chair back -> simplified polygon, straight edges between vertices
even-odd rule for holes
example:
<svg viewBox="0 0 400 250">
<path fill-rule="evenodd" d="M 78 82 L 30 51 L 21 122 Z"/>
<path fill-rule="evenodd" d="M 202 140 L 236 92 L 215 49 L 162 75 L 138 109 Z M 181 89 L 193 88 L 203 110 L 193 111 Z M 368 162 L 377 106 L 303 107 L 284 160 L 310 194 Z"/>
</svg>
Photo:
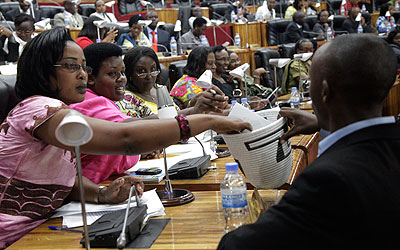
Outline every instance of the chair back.
<svg viewBox="0 0 400 250">
<path fill-rule="evenodd" d="M 169 72 L 170 88 L 168 89 L 172 89 L 173 85 L 175 84 L 177 80 L 181 78 L 183 74 L 183 69 L 186 65 L 187 64 L 187 60 L 182 60 L 174 62 L 173 62 L 169 64 Z"/>
<path fill-rule="evenodd" d="M 225 18 L 231 21 L 230 18 L 230 14 L 234 8 L 231 4 L 227 3 L 216 3 L 218 4 L 214 4 L 210 5 L 209 10 L 210 8 L 210 19 L 218 19 L 220 20 Z"/>
<path fill-rule="evenodd" d="M 288 19 L 277 19 L 275 20 L 271 20 L 266 23 L 267 27 L 267 40 L 268 46 L 274 46 L 285 43 L 286 39 L 286 28 L 292 20 Z"/>
<path fill-rule="evenodd" d="M 54 19 L 54 16 L 59 13 L 62 13 L 64 10 L 64 8 L 60 6 L 42 5 L 39 9 L 41 13 L 41 17 L 45 19 L 46 18 Z"/>
<path fill-rule="evenodd" d="M 274 67 L 269 64 L 269 60 L 272 58 L 280 58 L 280 55 L 278 51 L 272 49 L 266 48 L 263 48 L 259 49 L 254 52 L 254 56 L 256 68 L 260 68 L 261 67 L 269 71 L 274 82 L 275 84 L 275 80 Z M 276 81 L 278 86 L 282 85 L 281 84 L 283 73 L 283 69 L 277 68 L 277 77 Z"/>
<path fill-rule="evenodd" d="M 159 84 L 169 87 L 169 73 L 167 67 L 166 67 L 162 64 L 160 64 L 161 70 L 159 77 L 160 80 Z"/>
<path fill-rule="evenodd" d="M 11 10 L 16 9 L 19 7 L 19 2 L 3 2 L 1 3 L 0 4 L 0 10 L 3 15 L 4 17 L 6 13 Z"/>
<path fill-rule="evenodd" d="M 20 101 L 15 92 L 16 75 L 0 75 L 0 123 L 2 123 L 11 109 Z"/>
<path fill-rule="evenodd" d="M 333 24 L 333 28 L 335 32 L 340 31 L 338 32 L 344 31 L 342 27 L 343 23 L 347 18 L 346 16 L 342 15 L 335 15 L 334 17 Z"/>
<path fill-rule="evenodd" d="M 96 12 L 96 9 L 94 4 L 80 4 L 78 8 L 78 13 L 83 16 L 88 17 L 93 13 Z"/>
<path fill-rule="evenodd" d="M 311 15 L 306 17 L 306 22 L 308 25 L 311 31 L 313 30 L 314 25 L 318 22 L 318 18 L 317 15 Z"/>
</svg>

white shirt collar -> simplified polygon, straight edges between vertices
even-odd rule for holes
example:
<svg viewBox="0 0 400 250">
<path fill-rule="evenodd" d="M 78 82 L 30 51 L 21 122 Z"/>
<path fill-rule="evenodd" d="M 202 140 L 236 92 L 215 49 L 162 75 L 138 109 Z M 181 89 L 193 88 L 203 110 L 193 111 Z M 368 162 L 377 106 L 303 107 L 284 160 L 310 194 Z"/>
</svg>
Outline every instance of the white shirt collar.
<svg viewBox="0 0 400 250">
<path fill-rule="evenodd" d="M 356 131 L 372 126 L 383 124 L 394 123 L 396 122 L 394 116 L 390 116 L 386 117 L 381 117 L 373 118 L 356 122 L 339 129 L 327 136 L 319 143 L 318 150 L 318 157 L 331 147 L 331 146 L 344 137 Z"/>
</svg>

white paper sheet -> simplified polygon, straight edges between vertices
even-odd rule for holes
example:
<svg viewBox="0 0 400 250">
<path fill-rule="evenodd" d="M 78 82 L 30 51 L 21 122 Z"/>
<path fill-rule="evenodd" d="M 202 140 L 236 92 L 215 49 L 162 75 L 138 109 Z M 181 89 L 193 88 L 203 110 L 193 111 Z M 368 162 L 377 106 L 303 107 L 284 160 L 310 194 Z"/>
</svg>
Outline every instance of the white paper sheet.
<svg viewBox="0 0 400 250">
<path fill-rule="evenodd" d="M 237 105 L 234 105 L 229 115 L 229 117 L 233 117 L 238 118 L 244 121 L 249 122 L 252 126 L 254 131 L 255 130 L 266 126 L 270 123 L 269 122 L 260 116 L 241 105 L 239 104 L 235 104 Z"/>
</svg>

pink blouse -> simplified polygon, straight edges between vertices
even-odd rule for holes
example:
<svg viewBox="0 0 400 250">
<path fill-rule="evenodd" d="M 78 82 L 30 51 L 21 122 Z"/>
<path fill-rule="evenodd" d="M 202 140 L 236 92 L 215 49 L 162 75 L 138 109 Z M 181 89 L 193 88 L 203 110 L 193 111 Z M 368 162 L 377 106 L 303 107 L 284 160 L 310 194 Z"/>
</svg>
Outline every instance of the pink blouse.
<svg viewBox="0 0 400 250">
<path fill-rule="evenodd" d="M 12 110 L 0 127 L 0 249 L 5 248 L 42 223 L 51 216 L 53 211 L 62 205 L 63 200 L 68 196 L 74 184 L 76 175 L 75 160 L 71 152 L 48 144 L 33 136 L 36 129 L 61 109 L 69 107 L 62 102 L 52 98 L 41 96 L 33 96 L 22 101 Z"/>
<path fill-rule="evenodd" d="M 139 156 L 111 155 L 96 155 L 82 154 L 81 158 L 83 175 L 95 183 L 100 183 L 108 179 L 112 175 L 117 175 L 122 173 L 134 166 L 139 160 Z M 121 122 L 131 117 L 122 113 L 112 101 L 105 97 L 99 96 L 88 88 L 85 95 L 85 99 L 83 102 L 70 105 L 70 107 L 78 111 L 87 116 L 114 122 Z"/>
</svg>

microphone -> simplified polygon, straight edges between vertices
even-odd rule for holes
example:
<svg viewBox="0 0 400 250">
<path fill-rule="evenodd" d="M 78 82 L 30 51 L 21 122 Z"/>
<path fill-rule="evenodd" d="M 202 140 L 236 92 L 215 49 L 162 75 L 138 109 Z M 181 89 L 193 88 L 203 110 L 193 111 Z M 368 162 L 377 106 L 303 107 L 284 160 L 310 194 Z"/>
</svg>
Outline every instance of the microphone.
<svg viewBox="0 0 400 250">
<path fill-rule="evenodd" d="M 154 5 L 150 2 L 149 1 L 141 0 L 140 3 L 141 4 L 146 7 L 147 11 L 150 5 L 151 7 L 152 5 L 153 9 L 155 9 Z"/>
<path fill-rule="evenodd" d="M 140 20 L 139 19 L 138 24 L 145 26 L 147 26 L 151 24 L 152 22 L 152 20 Z"/>
<path fill-rule="evenodd" d="M 232 44 L 235 44 L 235 42 L 232 36 L 231 36 L 223 29 L 218 25 L 223 24 L 217 21 L 220 21 L 218 20 L 210 20 L 213 25 L 214 33 L 214 40 L 216 40 L 215 37 L 216 36 L 215 31 L 215 27 L 219 28 L 222 32 L 232 40 Z M 214 12 L 217 16 L 222 17 L 226 20 L 227 20 L 226 18 Z M 216 41 L 215 44 L 216 46 Z"/>
<path fill-rule="evenodd" d="M 120 235 L 117 239 L 117 248 L 119 249 L 123 249 L 126 245 L 126 227 L 129 211 L 131 200 L 132 195 L 132 191 L 135 190 L 136 200 L 138 202 L 137 192 L 134 185 L 133 184 L 130 188 L 129 196 L 124 219 L 123 224 L 122 230 Z M 139 206 L 139 203 L 137 203 L 137 206 Z"/>
<path fill-rule="evenodd" d="M 168 52 L 168 48 L 165 46 L 161 44 L 156 43 L 152 43 L 152 45 L 156 45 L 165 49 L 166 51 L 167 52 Z"/>
</svg>

